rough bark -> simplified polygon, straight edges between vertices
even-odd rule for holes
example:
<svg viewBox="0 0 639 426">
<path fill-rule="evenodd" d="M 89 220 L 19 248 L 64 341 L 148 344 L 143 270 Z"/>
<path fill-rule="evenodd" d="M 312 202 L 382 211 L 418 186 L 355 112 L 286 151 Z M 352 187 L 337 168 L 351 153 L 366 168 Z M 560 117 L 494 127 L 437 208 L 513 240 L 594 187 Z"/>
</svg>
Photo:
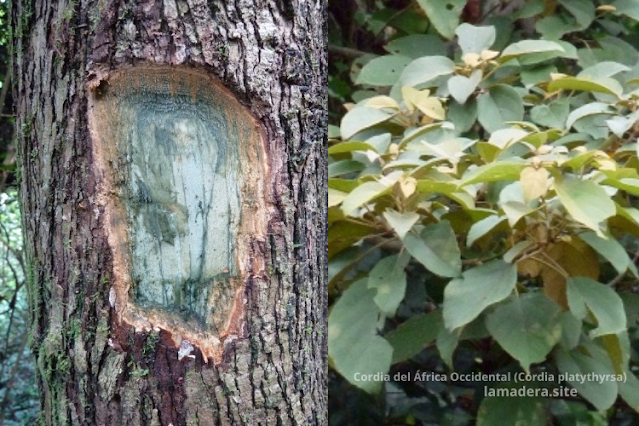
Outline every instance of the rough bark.
<svg viewBox="0 0 639 426">
<path fill-rule="evenodd" d="M 42 425 L 313 425 L 326 423 L 326 216 L 325 1 L 239 0 L 231 2 L 211 0 L 151 0 L 135 2 L 120 0 L 16 0 L 12 4 L 17 139 L 21 168 L 21 184 L 32 325 L 31 346 L 37 362 L 42 405 Z M 109 242 L 108 204 L 100 203 L 105 177 L 98 170 L 88 117 L 89 100 L 115 73 L 150 65 L 200 70 L 218 81 L 252 112 L 263 132 L 266 164 L 266 234 L 249 240 L 250 250 L 265 261 L 263 271 L 245 270 L 240 298 L 244 311 L 238 338 L 223 341 L 221 357 L 205 359 L 196 344 L 193 356 L 179 359 L 175 339 L 161 327 L 147 331 L 122 319 L 108 297 L 118 279 L 113 241 Z"/>
</svg>

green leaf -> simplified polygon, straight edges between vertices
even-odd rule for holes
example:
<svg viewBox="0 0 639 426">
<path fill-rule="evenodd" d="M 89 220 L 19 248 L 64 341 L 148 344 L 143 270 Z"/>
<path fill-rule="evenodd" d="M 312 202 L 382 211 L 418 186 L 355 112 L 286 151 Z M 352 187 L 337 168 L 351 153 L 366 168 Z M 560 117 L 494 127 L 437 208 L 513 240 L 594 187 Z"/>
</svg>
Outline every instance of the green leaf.
<svg viewBox="0 0 639 426">
<path fill-rule="evenodd" d="M 376 198 L 385 194 L 389 191 L 389 188 L 378 182 L 365 182 L 357 187 L 351 192 L 347 196 L 342 203 L 342 209 L 345 215 L 349 215 L 358 208 Z"/>
<path fill-rule="evenodd" d="M 462 278 L 453 279 L 446 287 L 444 292 L 443 315 L 446 328 L 452 330 L 469 323 L 483 312 L 487 307 L 504 299 L 510 295 L 517 282 L 517 269 L 515 265 L 507 263 L 500 259 L 491 261 L 464 272 Z"/>
<path fill-rule="evenodd" d="M 611 78 L 602 77 L 597 79 L 596 81 L 585 78 L 580 78 L 568 76 L 551 81 L 548 85 L 547 90 L 551 92 L 559 90 L 568 90 L 604 93 L 619 97 L 624 92 L 619 82 Z"/>
<path fill-rule="evenodd" d="M 508 220 L 510 227 L 515 227 L 516 223 L 523 217 L 528 215 L 534 212 L 534 209 L 530 208 L 525 204 L 521 202 L 515 201 L 509 201 L 504 203 L 501 207 Z"/>
<path fill-rule="evenodd" d="M 366 167 L 358 161 L 350 160 L 343 160 L 341 161 L 334 162 L 328 165 L 328 177 L 331 178 L 345 174 L 362 171 Z"/>
<path fill-rule="evenodd" d="M 404 298 L 406 287 L 406 276 L 405 269 L 411 257 L 406 254 L 388 256 L 382 259 L 377 263 L 369 273 L 368 288 L 376 289 L 377 293 L 374 299 L 381 312 L 388 316 L 393 317 L 400 303 Z"/>
<path fill-rule="evenodd" d="M 476 122 L 478 114 L 477 106 L 477 102 L 475 98 L 471 98 L 463 105 L 462 105 L 452 99 L 448 104 L 448 110 L 447 119 L 454 124 L 456 134 L 462 134 L 470 130 Z"/>
<path fill-rule="evenodd" d="M 592 181 L 573 178 L 563 178 L 555 177 L 554 186 L 556 192 L 560 200 L 568 212 L 576 221 L 580 222 L 589 228 L 593 230 L 599 235 L 603 236 L 600 228 L 600 224 L 615 214 L 616 210 L 614 203 L 602 187 L 596 183 Z"/>
<path fill-rule="evenodd" d="M 511 387 L 507 384 L 501 384 L 494 389 L 488 389 L 488 393 L 481 403 L 477 415 L 477 426 L 491 426 L 502 425 L 525 426 L 547 426 L 547 416 L 544 402 L 542 398 L 517 396 L 524 383 Z M 505 392 L 509 392 L 502 397 L 500 392 Z M 493 391 L 495 396 L 490 395 Z"/>
<path fill-rule="evenodd" d="M 428 34 L 412 34 L 407 36 L 395 39 L 387 43 L 383 48 L 390 53 L 391 53 L 408 57 L 415 59 L 426 56 L 445 56 L 446 52 L 446 47 L 442 40 L 437 36 Z"/>
<path fill-rule="evenodd" d="M 578 25 L 580 30 L 589 27 L 595 18 L 595 6 L 591 0 L 558 0 L 559 4 L 566 8 L 575 19 Z"/>
<path fill-rule="evenodd" d="M 422 351 L 425 347 L 435 341 L 438 335 L 443 323 L 440 310 L 436 310 L 426 314 L 419 314 L 411 317 L 406 321 L 390 332 L 386 334 L 385 338 L 393 347 L 393 364 L 405 361 Z"/>
<path fill-rule="evenodd" d="M 630 71 L 631 68 L 623 64 L 617 62 L 609 61 L 603 61 L 587 68 L 583 70 L 579 73 L 577 75 L 578 78 L 583 78 L 591 80 L 595 80 L 601 78 L 607 78 L 612 77 L 622 72 Z"/>
<path fill-rule="evenodd" d="M 625 15 L 630 18 L 636 21 L 639 21 L 639 5 L 636 0 L 618 0 L 612 4 L 616 9 L 615 14 Z"/>
<path fill-rule="evenodd" d="M 335 304 L 332 309 L 328 320 L 328 337 L 329 355 L 335 368 L 347 380 L 352 384 L 370 393 L 375 393 L 381 390 L 383 381 L 359 380 L 357 374 L 363 375 L 372 374 L 386 374 L 390 367 L 392 356 L 392 346 L 384 339 L 377 335 L 377 325 L 379 312 L 373 298 L 376 292 L 367 288 L 367 280 L 363 279 L 352 284 Z"/>
<path fill-rule="evenodd" d="M 329 259 L 347 248 L 352 246 L 365 237 L 376 231 L 376 228 L 360 223 L 356 223 L 344 221 L 339 221 L 330 225 L 328 231 L 328 243 Z"/>
<path fill-rule="evenodd" d="M 482 70 L 475 70 L 470 77 L 467 77 L 459 75 L 455 75 L 448 80 L 448 89 L 452 97 L 460 104 L 464 104 L 468 98 L 475 90 L 481 81 L 482 75 Z"/>
<path fill-rule="evenodd" d="M 510 248 L 503 256 L 503 260 L 508 263 L 512 263 L 514 259 L 529 248 L 536 245 L 533 241 L 525 240 L 520 241 Z"/>
<path fill-rule="evenodd" d="M 455 33 L 458 37 L 458 43 L 462 51 L 462 55 L 473 53 L 479 54 L 483 51 L 489 49 L 495 41 L 496 37 L 496 32 L 495 27 L 490 26 L 484 27 L 479 27 L 466 23 L 462 23 L 455 31 Z"/>
<path fill-rule="evenodd" d="M 402 240 L 403 240 L 405 236 L 411 229 L 416 222 L 420 219 L 420 215 L 415 212 L 407 212 L 401 213 L 391 209 L 387 209 L 383 214 L 384 217 Z"/>
<path fill-rule="evenodd" d="M 529 371 L 530 364 L 543 362 L 550 351 L 561 338 L 561 325 L 558 320 L 559 315 L 561 311 L 558 305 L 553 302 L 541 293 L 529 293 L 516 298 L 509 302 L 499 306 L 486 318 L 486 326 L 491 334 L 504 350 L 519 362 L 525 371 Z"/>
<path fill-rule="evenodd" d="M 601 382 L 592 380 L 582 380 L 579 378 L 589 374 L 608 375 L 615 375 L 615 370 L 607 354 L 604 350 L 592 343 L 585 345 L 584 351 L 576 349 L 568 352 L 559 348 L 556 353 L 556 359 L 559 372 L 569 379 L 566 381 L 599 410 L 605 410 L 611 406 L 616 401 L 618 389 L 616 382 L 609 380 L 605 380 Z"/>
<path fill-rule="evenodd" d="M 496 215 L 491 215 L 481 220 L 474 222 L 470 228 L 467 237 L 467 241 L 466 243 L 467 247 L 471 247 L 474 243 L 476 241 L 484 236 L 506 220 L 506 217 L 500 217 Z"/>
<path fill-rule="evenodd" d="M 610 106 L 606 104 L 597 102 L 593 102 L 585 105 L 576 109 L 569 114 L 566 121 L 566 128 L 570 128 L 579 120 L 585 117 L 601 114 L 611 114 Z"/>
<path fill-rule="evenodd" d="M 543 38 L 548 39 L 558 40 L 564 37 L 564 35 L 574 32 L 579 31 L 581 27 L 575 22 L 569 20 L 567 16 L 563 15 L 550 15 L 538 20 L 535 26 L 536 30 L 541 34 Z"/>
<path fill-rule="evenodd" d="M 396 83 L 405 67 L 411 62 L 411 58 L 398 55 L 386 55 L 371 60 L 364 66 L 357 77 L 356 84 L 366 84 L 376 86 L 391 86 Z"/>
<path fill-rule="evenodd" d="M 574 348 L 578 345 L 581 336 L 582 326 L 582 321 L 578 319 L 569 311 L 561 312 L 560 319 L 560 323 L 562 327 L 561 338 L 560 345 L 566 350 L 570 350 Z"/>
<path fill-rule="evenodd" d="M 610 129 L 617 137 L 622 138 L 625 133 L 633 126 L 636 124 L 639 119 L 639 111 L 635 111 L 635 112 L 629 115 L 624 117 L 620 116 L 615 116 L 610 119 L 606 121 L 606 123 Z"/>
<path fill-rule="evenodd" d="M 459 19 L 466 4 L 466 0 L 418 0 L 418 4 L 423 9 L 431 23 L 442 36 L 447 39 L 452 39 L 455 34 L 455 30 L 459 23 Z"/>
<path fill-rule="evenodd" d="M 404 244 L 409 253 L 418 261 L 424 265 L 427 269 L 437 275 L 445 277 L 456 277 L 460 275 L 461 271 L 461 256 L 455 234 L 447 220 L 425 226 L 419 236 L 412 233 L 407 233 L 404 238 Z"/>
<path fill-rule="evenodd" d="M 586 277 L 571 277 L 567 279 L 567 297 L 570 310 L 577 319 L 585 319 L 590 312 L 597 321 L 597 328 L 590 331 L 590 337 L 593 338 L 609 334 L 616 334 L 626 330 L 626 319 L 623 302 L 619 296 L 612 288 Z"/>
<path fill-rule="evenodd" d="M 375 148 L 367 143 L 363 142 L 351 141 L 347 141 L 338 143 L 332 146 L 328 150 L 328 154 L 332 155 L 340 153 L 346 153 L 356 151 L 371 151 L 378 152 Z"/>
<path fill-rule="evenodd" d="M 348 139 L 357 133 L 363 130 L 391 119 L 394 115 L 389 114 L 377 108 L 361 107 L 355 107 L 344 116 L 341 122 L 341 135 L 344 140 Z"/>
<path fill-rule="evenodd" d="M 602 256 L 611 263 L 612 266 L 620 273 L 625 273 L 630 267 L 636 271 L 636 267 L 622 245 L 615 239 L 608 234 L 605 239 L 593 232 L 585 232 L 578 236 Z"/>
<path fill-rule="evenodd" d="M 565 53 L 565 49 L 559 44 L 555 42 L 543 40 L 524 40 L 512 44 L 503 51 L 500 57 L 500 61 L 503 62 L 526 55 L 547 52 L 554 52 L 558 54 Z"/>
<path fill-rule="evenodd" d="M 553 65 L 549 64 L 544 64 L 531 68 L 526 68 L 521 71 L 521 80 L 526 88 L 530 88 L 541 83 L 547 82 L 551 80 L 551 74 L 557 72 L 557 68 Z"/>
<path fill-rule="evenodd" d="M 531 119 L 537 124 L 551 128 L 563 129 L 569 114 L 569 102 L 563 98 L 548 105 L 540 105 L 536 106 L 531 109 Z"/>
<path fill-rule="evenodd" d="M 444 56 L 429 56 L 416 59 L 406 66 L 398 82 L 399 87 L 406 86 L 415 87 L 430 82 L 440 76 L 452 74 L 454 67 L 454 62 Z"/>
<path fill-rule="evenodd" d="M 522 171 L 526 168 L 526 164 L 522 162 L 506 161 L 498 161 L 473 169 L 464 174 L 458 186 L 464 186 L 480 182 L 513 181 L 518 181 Z"/>
<path fill-rule="evenodd" d="M 499 129 L 507 127 L 507 122 L 512 121 L 523 121 L 524 108 L 522 99 L 515 89 L 509 86 L 503 85 L 495 85 L 488 92 L 483 94 L 478 97 L 478 120 L 487 131 L 491 133 Z"/>
<path fill-rule="evenodd" d="M 639 379 L 630 371 L 625 371 L 626 380 L 619 383 L 619 394 L 624 400 L 635 412 L 639 412 Z"/>
<path fill-rule="evenodd" d="M 462 330 L 449 330 L 444 327 L 440 327 L 439 332 L 437 336 L 436 345 L 441 357 L 444 362 L 451 370 L 454 368 L 453 361 L 453 354 L 459 342 Z"/>
</svg>

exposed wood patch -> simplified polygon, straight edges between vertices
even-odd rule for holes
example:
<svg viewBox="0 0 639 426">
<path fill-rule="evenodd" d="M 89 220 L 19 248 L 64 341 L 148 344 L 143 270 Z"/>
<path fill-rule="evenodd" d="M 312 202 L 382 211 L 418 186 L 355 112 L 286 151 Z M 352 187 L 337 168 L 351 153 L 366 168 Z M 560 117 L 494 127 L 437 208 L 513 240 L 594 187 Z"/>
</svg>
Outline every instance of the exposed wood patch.
<svg viewBox="0 0 639 426">
<path fill-rule="evenodd" d="M 244 336 L 244 289 L 254 276 L 265 276 L 264 253 L 255 253 L 255 243 L 265 240 L 267 230 L 268 170 L 261 126 L 229 91 L 204 72 L 176 67 L 136 66 L 115 72 L 92 83 L 89 98 L 89 119 L 93 153 L 99 178 L 96 200 L 104 209 L 107 236 L 114 256 L 110 299 L 119 319 L 140 330 L 163 329 L 171 334 L 176 348 L 182 348 L 180 354 L 187 356 L 189 344 L 199 347 L 205 360 L 211 356 L 218 364 L 221 360 L 225 340 Z"/>
</svg>

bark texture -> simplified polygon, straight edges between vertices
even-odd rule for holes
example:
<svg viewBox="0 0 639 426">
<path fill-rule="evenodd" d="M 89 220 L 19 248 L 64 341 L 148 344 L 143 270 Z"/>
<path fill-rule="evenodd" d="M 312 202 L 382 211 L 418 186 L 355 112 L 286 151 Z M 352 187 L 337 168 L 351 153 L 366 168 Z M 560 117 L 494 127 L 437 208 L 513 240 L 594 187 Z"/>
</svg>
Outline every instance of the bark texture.
<svg viewBox="0 0 639 426">
<path fill-rule="evenodd" d="M 239 0 L 235 1 L 197 0 L 16 0 L 12 4 L 17 139 L 21 166 L 21 185 L 32 324 L 31 346 L 37 362 L 42 403 L 42 425 L 313 425 L 326 424 L 326 184 L 325 2 L 321 0 Z M 243 337 L 225 342 L 221 362 L 206 362 L 197 347 L 192 358 L 179 359 L 175 342 L 165 330 L 146 332 L 120 320 L 108 299 L 115 275 L 113 251 L 108 239 L 105 207 L 97 201 L 102 177 L 96 170 L 87 118 L 89 97 L 113 73 L 131 67 L 153 65 L 196 68 L 218 79 L 258 120 L 264 133 L 268 179 L 268 221 L 266 238 L 251 240 L 251 250 L 266 261 L 263 274 L 251 270 L 241 296 L 244 306 Z"/>
</svg>

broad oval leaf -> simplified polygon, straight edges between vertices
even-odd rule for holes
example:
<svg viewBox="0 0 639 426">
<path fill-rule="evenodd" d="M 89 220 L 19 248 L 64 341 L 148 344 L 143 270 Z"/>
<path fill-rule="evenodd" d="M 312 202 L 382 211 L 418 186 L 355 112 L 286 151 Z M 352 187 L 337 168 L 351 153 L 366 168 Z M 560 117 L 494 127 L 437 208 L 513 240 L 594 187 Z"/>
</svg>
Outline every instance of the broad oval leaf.
<svg viewBox="0 0 639 426">
<path fill-rule="evenodd" d="M 420 215 L 418 213 L 409 211 L 402 213 L 391 209 L 387 209 L 383 214 L 384 218 L 388 221 L 389 225 L 393 228 L 399 237 L 403 240 L 405 236 L 411 229 L 416 222 L 420 219 Z"/>
<path fill-rule="evenodd" d="M 497 161 L 468 171 L 462 178 L 460 182 L 460 186 L 468 185 L 480 182 L 511 181 L 515 181 L 519 179 L 522 171 L 526 168 L 526 164 L 522 162 L 506 161 Z"/>
<path fill-rule="evenodd" d="M 456 277 L 460 275 L 461 271 L 461 256 L 455 234 L 450 225 L 447 221 L 443 221 L 425 226 L 419 236 L 412 233 L 406 234 L 403 241 L 406 248 L 410 254 L 430 271 L 437 275 L 445 277 Z"/>
<path fill-rule="evenodd" d="M 375 393 L 381 390 L 384 381 L 359 380 L 357 375 L 378 374 L 386 374 L 389 370 L 392 357 L 392 346 L 384 339 L 376 334 L 379 311 L 374 301 L 375 290 L 367 289 L 367 280 L 363 279 L 352 284 L 335 304 L 332 309 L 328 321 L 328 350 L 334 366 L 341 375 L 352 384 L 370 393 Z"/>
<path fill-rule="evenodd" d="M 614 203 L 604 189 L 596 183 L 588 180 L 584 180 L 576 178 L 560 178 L 556 177 L 554 183 L 554 187 L 560 200 L 570 215 L 575 219 L 594 231 L 601 236 L 600 224 L 607 219 L 615 214 L 616 210 Z"/>
<path fill-rule="evenodd" d="M 385 338 L 393 347 L 393 364 L 407 360 L 422 351 L 425 347 L 433 342 L 437 337 L 442 326 L 441 310 L 436 310 L 426 314 L 419 314 L 411 317 L 406 321 L 390 332 L 386 334 Z"/>
<path fill-rule="evenodd" d="M 381 312 L 389 316 L 393 317 L 400 303 L 404 298 L 406 287 L 406 276 L 405 269 L 410 259 L 409 255 L 405 253 L 404 254 L 388 256 L 380 260 L 369 273 L 368 288 L 373 288 L 377 290 L 374 300 Z"/>
<path fill-rule="evenodd" d="M 450 94 L 459 104 L 464 104 L 468 98 L 475 90 L 481 81 L 482 75 L 483 75 L 481 70 L 476 70 L 468 77 L 457 75 L 450 78 L 447 83 Z"/>
<path fill-rule="evenodd" d="M 579 394 L 588 400 L 599 410 L 606 410 L 615 402 L 618 392 L 618 386 L 615 381 L 605 380 L 601 382 L 592 380 L 583 380 L 579 379 L 589 374 L 605 375 L 608 377 L 615 374 L 614 368 L 607 354 L 604 350 L 592 343 L 586 345 L 585 351 L 576 350 L 566 351 L 559 349 L 556 354 L 556 359 L 559 372 L 569 378 L 568 383 L 579 392 Z"/>
<path fill-rule="evenodd" d="M 579 120 L 586 117 L 599 114 L 612 114 L 609 105 L 602 103 L 597 102 L 593 102 L 585 105 L 576 109 L 569 114 L 566 120 L 566 128 L 570 128 Z"/>
<path fill-rule="evenodd" d="M 383 195 L 389 191 L 388 187 L 378 182 L 366 182 L 356 187 L 353 191 L 351 191 L 342 203 L 342 210 L 345 215 L 349 215 L 355 210 L 363 205 L 376 198 Z"/>
<path fill-rule="evenodd" d="M 607 235 L 605 239 L 592 232 L 586 232 L 578 236 L 602 256 L 611 263 L 618 273 L 623 273 L 627 271 L 629 267 L 634 269 L 634 265 L 628 254 L 622 245 L 615 239 L 611 236 Z"/>
<path fill-rule="evenodd" d="M 565 53 L 565 50 L 562 46 L 555 42 L 543 40 L 523 40 L 510 45 L 502 53 L 499 61 L 504 62 L 517 57 L 538 53 L 547 52 Z"/>
<path fill-rule="evenodd" d="M 488 93 L 484 93 L 478 97 L 478 120 L 487 131 L 491 133 L 499 129 L 507 127 L 507 122 L 512 121 L 523 121 L 524 109 L 523 101 L 519 94 L 512 87 L 504 85 L 496 85 L 491 88 Z"/>
<path fill-rule="evenodd" d="M 459 45 L 462 50 L 462 55 L 469 53 L 475 53 L 479 54 L 483 51 L 489 49 L 495 41 L 496 37 L 496 32 L 495 27 L 491 26 L 482 27 L 476 26 L 466 23 L 462 23 L 456 30 L 455 32 L 458 37 L 458 41 Z"/>
<path fill-rule="evenodd" d="M 559 315 L 561 311 L 558 305 L 541 293 L 528 293 L 496 308 L 486 319 L 486 325 L 490 333 L 505 351 L 518 360 L 524 370 L 529 371 L 530 364 L 543 362 L 550 351 L 559 341 L 561 337 L 561 325 L 559 321 Z"/>
<path fill-rule="evenodd" d="M 402 73 L 398 83 L 400 87 L 403 86 L 415 87 L 429 82 L 440 76 L 452 74 L 455 64 L 448 58 L 444 56 L 429 56 L 416 59 L 409 63 Z"/>
<path fill-rule="evenodd" d="M 355 107 L 346 114 L 343 118 L 340 125 L 341 135 L 343 140 L 349 139 L 350 137 L 363 130 L 391 119 L 394 115 L 385 112 L 377 108 L 363 107 Z"/>
<path fill-rule="evenodd" d="M 476 426 L 491 426 L 502 425 L 525 426 L 547 426 L 547 417 L 545 405 L 543 399 L 538 397 L 518 396 L 521 388 L 525 386 L 523 383 L 516 385 L 509 383 L 502 383 L 495 388 L 487 389 L 483 399 L 478 410 Z M 526 389 L 532 389 L 529 385 Z"/>
<path fill-rule="evenodd" d="M 547 91 L 552 92 L 559 90 L 570 90 L 591 92 L 604 93 L 619 97 L 623 93 L 623 89 L 619 83 L 614 79 L 602 77 L 596 80 L 592 80 L 585 78 L 580 78 L 567 76 L 554 80 L 548 84 Z"/>
<path fill-rule="evenodd" d="M 363 142 L 353 141 L 347 141 L 338 143 L 332 146 L 328 150 L 328 154 L 332 155 L 340 153 L 346 153 L 356 151 L 366 151 L 370 150 L 376 152 L 378 151 L 372 146 L 367 143 Z"/>
<path fill-rule="evenodd" d="M 412 61 L 411 58 L 399 55 L 387 55 L 373 59 L 364 65 L 359 74 L 356 81 L 357 84 L 366 84 L 376 86 L 391 86 L 397 82 L 405 67 Z"/>
<path fill-rule="evenodd" d="M 446 54 L 446 47 L 443 41 L 435 35 L 427 34 L 410 34 L 410 35 L 392 40 L 385 45 L 384 49 L 390 53 L 391 53 L 408 57 L 415 59 L 426 56 L 442 56 Z"/>
<path fill-rule="evenodd" d="M 515 265 L 507 263 L 499 258 L 464 272 L 462 277 L 453 280 L 445 287 L 443 307 L 443 315 L 446 328 L 452 330 L 467 324 L 481 314 L 487 307 L 504 299 L 510 295 L 517 282 L 517 269 Z"/>
<path fill-rule="evenodd" d="M 447 39 L 452 39 L 455 34 L 455 30 L 459 23 L 459 19 L 466 4 L 466 0 L 449 0 L 445 1 L 437 0 L 418 0 L 417 2 L 426 14 L 430 22 L 441 35 Z"/>
<path fill-rule="evenodd" d="M 626 317 L 622 300 L 618 294 L 611 288 L 605 285 L 586 277 L 572 277 L 567 279 L 567 296 L 569 308 L 573 315 L 579 319 L 583 319 L 591 312 L 597 322 L 597 327 L 590 332 L 591 339 L 597 337 L 608 334 L 616 334 L 626 330 Z"/>
<path fill-rule="evenodd" d="M 506 217 L 500 217 L 496 215 L 491 215 L 481 220 L 474 222 L 470 228 L 469 232 L 468 232 L 466 245 L 468 247 L 472 246 L 474 242 L 486 235 L 496 227 L 502 223 L 506 221 Z"/>
</svg>

